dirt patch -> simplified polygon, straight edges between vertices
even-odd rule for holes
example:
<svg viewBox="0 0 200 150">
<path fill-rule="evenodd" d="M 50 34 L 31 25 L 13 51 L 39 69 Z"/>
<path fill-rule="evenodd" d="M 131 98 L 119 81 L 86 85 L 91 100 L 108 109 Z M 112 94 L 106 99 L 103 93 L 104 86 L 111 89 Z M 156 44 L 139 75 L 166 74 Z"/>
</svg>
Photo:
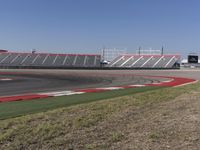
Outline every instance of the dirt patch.
<svg viewBox="0 0 200 150">
<path fill-rule="evenodd" d="M 155 104 L 148 107 L 145 107 L 135 112 L 130 110 L 129 115 L 123 116 L 128 121 L 124 121 L 123 124 L 126 125 L 124 134 L 126 134 L 127 138 L 119 143 L 113 145 L 113 147 L 123 149 L 183 149 L 187 150 L 190 149 L 200 149 L 200 95 L 194 94 L 185 94 L 180 96 L 174 100 L 167 102 L 163 102 L 159 104 Z"/>
</svg>

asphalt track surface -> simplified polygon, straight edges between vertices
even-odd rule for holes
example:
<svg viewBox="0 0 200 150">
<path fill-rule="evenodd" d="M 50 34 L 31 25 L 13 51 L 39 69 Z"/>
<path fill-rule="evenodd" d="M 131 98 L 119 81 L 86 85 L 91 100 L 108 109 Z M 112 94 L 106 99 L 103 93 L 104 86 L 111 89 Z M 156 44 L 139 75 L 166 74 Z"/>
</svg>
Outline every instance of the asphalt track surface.
<svg viewBox="0 0 200 150">
<path fill-rule="evenodd" d="M 27 93 L 50 92 L 48 91 L 70 90 L 88 88 L 106 87 L 127 85 L 134 84 L 145 84 L 159 82 L 165 80 L 162 78 L 151 78 L 140 76 L 136 76 L 140 75 L 149 76 L 147 75 L 156 76 L 168 76 L 185 77 L 198 80 L 200 79 L 200 70 L 42 70 L 36 69 L 32 70 L 26 69 L 25 70 L 21 69 L 17 70 L 12 69 L 8 70 L 0 70 L 0 95 L 1 96 L 5 96 L 22 94 Z M 7 79 L 5 80 L 1 80 L 2 79 Z"/>
</svg>

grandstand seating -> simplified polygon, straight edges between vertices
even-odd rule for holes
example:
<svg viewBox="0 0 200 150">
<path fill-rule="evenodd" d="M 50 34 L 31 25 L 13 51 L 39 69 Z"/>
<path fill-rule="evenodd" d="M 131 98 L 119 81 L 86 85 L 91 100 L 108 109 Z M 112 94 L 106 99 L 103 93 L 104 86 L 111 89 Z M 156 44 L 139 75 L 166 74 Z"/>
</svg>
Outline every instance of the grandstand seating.
<svg viewBox="0 0 200 150">
<path fill-rule="evenodd" d="M 41 67 L 52 68 L 50 67 L 59 68 L 69 68 L 76 67 L 82 68 L 94 67 L 92 68 L 100 67 L 100 63 L 101 57 L 100 55 L 82 54 L 57 54 L 37 53 L 22 53 L 4 52 L 0 52 L 0 66 L 1 68 L 10 67 Z"/>
<path fill-rule="evenodd" d="M 10 68 L 8 67 L 15 68 L 100 68 L 101 66 L 101 55 L 83 54 L 61 54 L 39 53 L 20 53 L 0 51 L 0 68 Z M 136 55 L 129 54 L 125 54 L 117 57 L 112 61 L 108 64 L 103 66 L 107 68 L 176 68 L 177 62 L 181 61 L 180 60 L 180 55 L 162 55 L 156 54 L 152 55 L 142 54 L 144 55 L 134 54 Z"/>
<path fill-rule="evenodd" d="M 131 55 L 127 54 L 125 55 L 121 55 L 116 58 L 108 64 L 108 67 L 119 68 L 175 68 L 177 63 L 180 59 L 180 56 L 178 55 Z"/>
</svg>

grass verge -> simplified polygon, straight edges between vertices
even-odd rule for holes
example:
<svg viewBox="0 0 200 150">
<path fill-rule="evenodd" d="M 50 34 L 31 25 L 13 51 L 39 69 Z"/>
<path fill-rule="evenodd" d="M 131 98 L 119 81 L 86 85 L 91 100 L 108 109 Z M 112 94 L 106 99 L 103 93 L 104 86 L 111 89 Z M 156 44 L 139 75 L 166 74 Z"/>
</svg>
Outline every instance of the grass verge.
<svg viewBox="0 0 200 150">
<path fill-rule="evenodd" d="M 133 88 L 120 90 L 116 90 L 104 92 L 94 93 L 87 93 L 79 95 L 64 96 L 58 97 L 54 97 L 42 99 L 35 100 L 21 101 L 10 102 L 4 103 L 0 103 L 0 117 L 1 121 L 3 119 L 15 117 L 32 113 L 35 113 L 57 108 L 62 107 L 67 107 L 73 105 L 85 103 L 111 98 L 127 95 L 128 95 L 141 92 L 158 89 L 158 87 L 142 87 L 138 88 Z"/>
<path fill-rule="evenodd" d="M 0 125 L 0 149 L 67 149 L 72 146 L 75 149 L 112 149 L 112 146 L 124 140 L 127 136 L 127 128 L 130 124 L 130 119 L 134 120 L 134 124 L 140 123 L 141 120 L 145 121 L 144 116 L 140 116 L 141 119 L 137 120 L 137 118 L 141 113 L 140 109 L 147 108 L 152 105 L 158 103 L 165 101 L 173 100 L 177 97 L 183 94 L 189 94 L 193 91 L 200 89 L 200 83 L 176 88 L 163 88 L 156 90 L 146 91 L 150 89 L 142 88 L 136 90 L 147 92 L 133 94 L 133 89 L 123 91 L 124 94 L 129 94 L 128 96 L 118 97 L 96 102 L 73 106 L 74 107 L 61 108 L 46 112 L 28 115 L 12 119 L 1 120 Z M 102 93 L 102 97 L 107 98 L 118 95 L 121 91 L 112 91 L 110 94 L 106 93 Z M 146 138 L 151 139 L 159 138 L 159 134 L 153 132 Z M 94 98 L 96 93 L 89 95 Z M 85 98 L 81 97 L 82 102 L 83 104 Z M 79 104 L 80 102 L 74 103 L 72 104 Z M 140 125 L 135 127 L 140 128 Z"/>
</svg>

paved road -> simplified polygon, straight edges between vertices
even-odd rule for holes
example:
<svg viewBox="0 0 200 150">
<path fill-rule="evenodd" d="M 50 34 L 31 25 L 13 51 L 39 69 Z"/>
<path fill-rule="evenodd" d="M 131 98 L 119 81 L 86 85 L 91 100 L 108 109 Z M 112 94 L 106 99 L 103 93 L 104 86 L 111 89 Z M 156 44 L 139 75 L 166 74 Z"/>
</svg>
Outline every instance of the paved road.
<svg viewBox="0 0 200 150">
<path fill-rule="evenodd" d="M 135 76 L 136 75 L 143 75 L 166 76 L 172 76 L 185 77 L 200 80 L 200 70 L 41 70 L 39 69 L 35 70 L 27 69 L 23 70 L 23 69 L 14 70 L 14 69 L 5 70 L 1 69 L 0 72 L 0 79 L 10 78 L 14 80 L 10 81 L 0 81 L 0 96 L 21 94 L 26 93 L 31 93 L 51 91 L 68 90 L 85 88 L 94 87 L 105 87 L 121 85 L 140 84 L 150 83 L 154 82 L 158 82 L 163 79 L 159 78 L 153 79 Z M 2 74 L 2 72 L 9 72 L 6 74 Z"/>
<path fill-rule="evenodd" d="M 104 87 L 124 85 L 137 84 L 143 84 L 147 83 L 158 82 L 163 79 L 155 79 L 136 76 L 120 72 L 121 71 L 116 71 L 109 72 L 105 71 L 75 70 L 1 70 L 0 72 L 0 96 L 4 96 L 21 94 L 28 93 L 34 93 L 51 91 L 68 90 L 85 88 L 96 87 Z M 1 80 L 1 79 L 13 79 L 11 80 Z"/>
</svg>

